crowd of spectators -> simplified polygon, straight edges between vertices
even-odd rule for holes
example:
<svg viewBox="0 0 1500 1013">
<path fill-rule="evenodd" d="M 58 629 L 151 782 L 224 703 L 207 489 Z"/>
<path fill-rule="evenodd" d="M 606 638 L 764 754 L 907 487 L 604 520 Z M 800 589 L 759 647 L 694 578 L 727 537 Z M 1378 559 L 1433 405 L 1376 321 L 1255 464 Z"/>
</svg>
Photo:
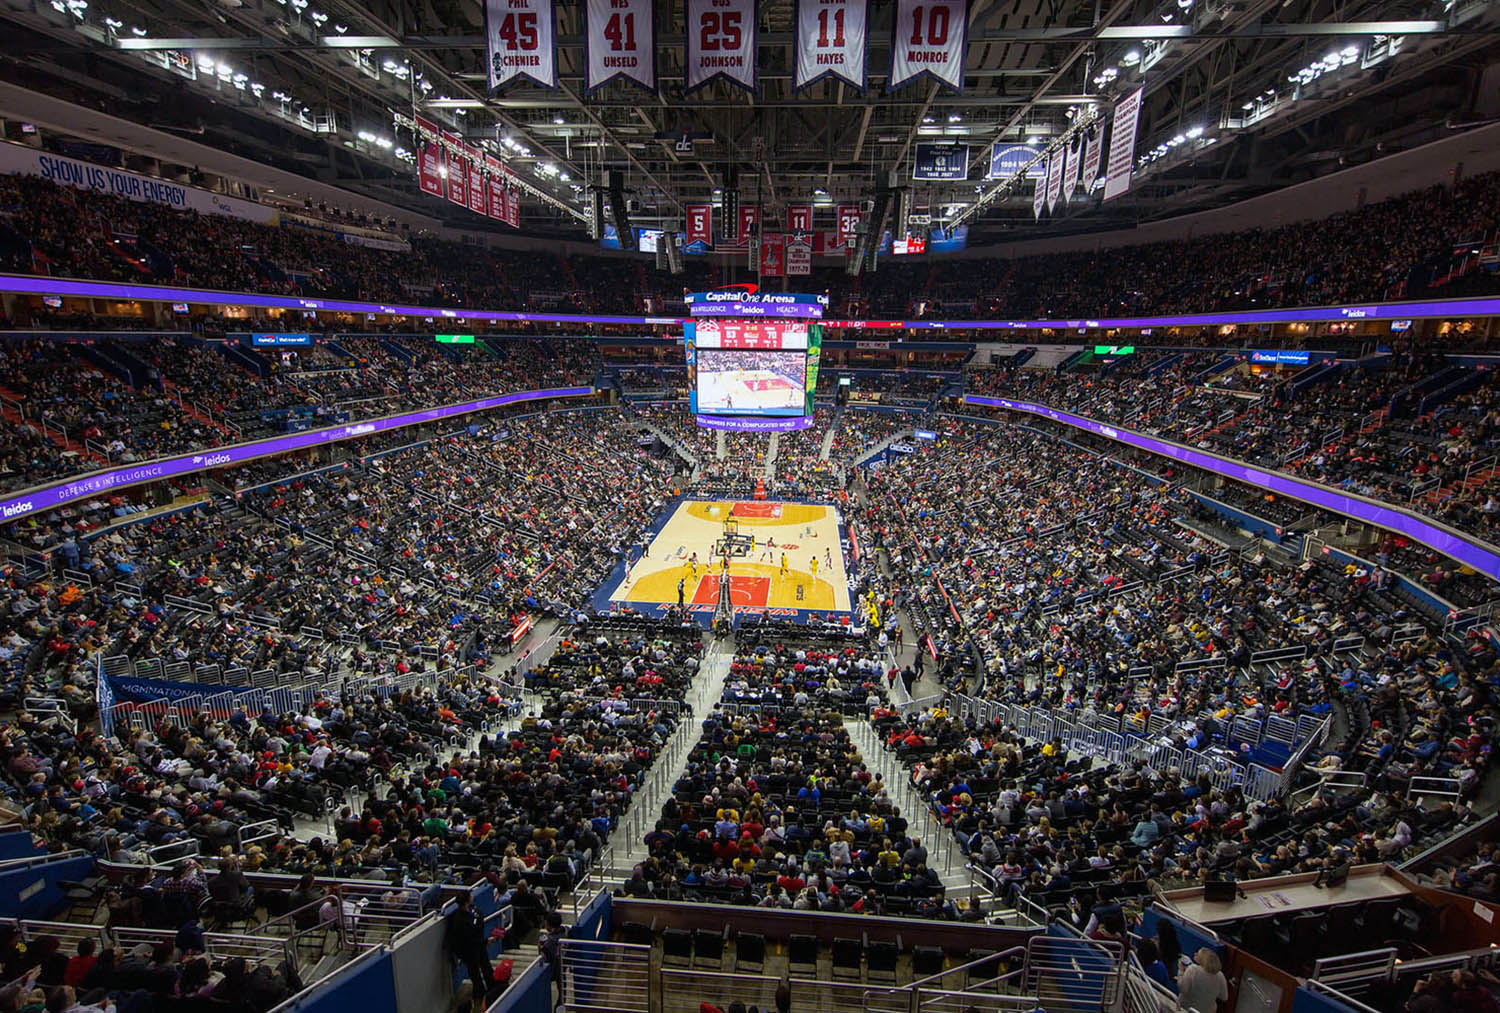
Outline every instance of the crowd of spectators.
<svg viewBox="0 0 1500 1013">
<path fill-rule="evenodd" d="M 1315 221 L 1179 241 L 1030 257 L 964 259 L 961 271 L 944 261 L 894 262 L 852 281 L 841 270 L 820 265 L 804 283 L 812 291 L 827 291 L 836 316 L 934 316 L 959 319 L 1115 316 L 1354 302 L 1495 291 L 1495 275 L 1479 270 L 1470 250 L 1499 225 L 1493 172 L 1405 194 Z M 0 264 L 10 270 L 98 278 L 464 308 L 656 312 L 678 305 L 683 288 L 715 284 L 717 270 L 690 257 L 688 278 L 672 276 L 639 260 L 571 255 L 539 256 L 429 238 L 409 238 L 388 251 L 341 241 L 331 234 L 187 212 L 66 187 L 33 177 L 11 176 L 0 182 Z"/>
<path fill-rule="evenodd" d="M 279 432 L 482 398 L 514 390 L 591 384 L 597 355 L 589 342 L 543 339 L 490 339 L 482 346 L 445 346 L 409 337 L 342 339 L 286 352 L 286 359 L 241 346 L 233 350 L 194 338 L 84 342 L 13 340 L 0 343 L 0 388 L 13 424 L 0 444 L 0 488 L 22 488 L 116 462 L 127 463 L 273 435 Z"/>
<path fill-rule="evenodd" d="M 981 370 L 969 373 L 968 391 L 976 394 L 1014 396 L 1182 442 L 1214 453 L 1289 472 L 1431 514 L 1463 530 L 1487 537 L 1500 516 L 1497 422 L 1500 392 L 1492 370 L 1463 369 L 1436 357 L 1402 352 L 1380 358 L 1369 365 L 1310 366 L 1300 371 L 1257 370 L 1241 357 L 1218 353 L 1144 352 L 1101 371 Z"/>
</svg>

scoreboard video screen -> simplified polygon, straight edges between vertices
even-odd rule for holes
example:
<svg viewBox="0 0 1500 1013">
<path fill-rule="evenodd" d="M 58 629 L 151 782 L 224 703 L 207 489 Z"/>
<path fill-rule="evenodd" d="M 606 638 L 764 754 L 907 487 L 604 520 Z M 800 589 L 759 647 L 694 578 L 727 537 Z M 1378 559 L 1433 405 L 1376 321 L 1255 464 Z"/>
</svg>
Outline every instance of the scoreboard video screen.
<svg viewBox="0 0 1500 1013">
<path fill-rule="evenodd" d="M 817 343 L 808 324 L 797 322 L 699 320 L 686 324 L 684 336 L 690 375 L 691 409 L 695 414 L 735 416 L 800 416 L 808 413 L 809 392 L 816 383 L 815 351 Z"/>
</svg>

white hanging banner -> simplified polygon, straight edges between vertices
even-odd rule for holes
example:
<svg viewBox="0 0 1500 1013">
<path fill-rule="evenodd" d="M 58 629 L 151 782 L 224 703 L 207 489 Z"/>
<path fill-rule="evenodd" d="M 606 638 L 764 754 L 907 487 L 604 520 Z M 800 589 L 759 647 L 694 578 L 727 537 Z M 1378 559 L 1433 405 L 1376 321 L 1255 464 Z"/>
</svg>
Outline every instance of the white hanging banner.
<svg viewBox="0 0 1500 1013">
<path fill-rule="evenodd" d="M 1044 163 L 1044 177 L 1034 179 L 1033 208 L 1035 218 L 1039 219 L 1045 204 L 1046 196 L 1046 174 L 1050 167 L 1049 163 Z"/>
<path fill-rule="evenodd" d="M 890 91 L 925 75 L 962 92 L 964 65 L 967 49 L 968 0 L 897 0 L 892 30 L 891 68 L 887 87 Z"/>
<path fill-rule="evenodd" d="M 1107 201 L 1128 191 L 1132 174 L 1135 143 L 1144 88 L 1142 87 L 1117 103 L 1114 111 L 1103 200 Z"/>
<path fill-rule="evenodd" d="M 1066 153 L 1066 146 L 1064 145 L 1053 152 L 1048 163 L 1048 173 L 1046 183 L 1046 206 L 1050 215 L 1053 211 L 1061 194 L 1063 176 Z"/>
<path fill-rule="evenodd" d="M 1101 119 L 1088 131 L 1088 149 L 1083 171 L 1082 186 L 1086 193 L 1092 194 L 1099 176 L 1105 137 L 1105 128 Z"/>
<path fill-rule="evenodd" d="M 869 0 L 798 0 L 795 39 L 796 67 L 794 88 L 802 89 L 830 76 L 861 90 L 867 87 Z"/>
<path fill-rule="evenodd" d="M 557 87 L 555 16 L 553 0 L 486 0 L 485 15 L 488 67 L 488 88 L 492 92 L 524 77 L 545 88 L 553 89 Z"/>
<path fill-rule="evenodd" d="M 1075 135 L 1070 144 L 1067 160 L 1065 167 L 1062 191 L 1062 200 L 1066 203 L 1070 201 L 1078 182 L 1082 160 L 1084 140 L 1081 135 Z"/>
<path fill-rule="evenodd" d="M 586 32 L 585 37 L 586 91 L 593 91 L 618 78 L 624 78 L 654 93 L 656 89 L 655 0 L 586 0 Z"/>
<path fill-rule="evenodd" d="M 687 60 L 685 94 L 703 87 L 720 77 L 753 93 L 756 89 L 757 0 L 686 0 Z"/>
</svg>

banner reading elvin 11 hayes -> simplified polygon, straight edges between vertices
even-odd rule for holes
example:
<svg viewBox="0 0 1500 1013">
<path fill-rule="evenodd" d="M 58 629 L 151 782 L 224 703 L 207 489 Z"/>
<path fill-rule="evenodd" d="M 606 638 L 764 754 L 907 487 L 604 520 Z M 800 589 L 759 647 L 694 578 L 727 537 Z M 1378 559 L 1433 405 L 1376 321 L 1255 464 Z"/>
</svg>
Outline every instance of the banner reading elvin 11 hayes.
<svg viewBox="0 0 1500 1013">
<path fill-rule="evenodd" d="M 795 89 L 802 89 L 830 76 L 861 90 L 866 87 L 869 0 L 797 0 L 795 52 L 796 58 Z"/>
<path fill-rule="evenodd" d="M 653 93 L 656 89 L 655 0 L 586 0 L 586 90 L 593 91 L 618 78 L 624 78 Z"/>
<path fill-rule="evenodd" d="M 757 0 L 686 0 L 687 61 L 684 91 L 690 93 L 720 77 L 753 93 L 756 89 Z"/>
<path fill-rule="evenodd" d="M 552 0 L 487 0 L 485 7 L 485 22 L 488 75 L 488 88 L 492 92 L 524 77 L 543 87 L 556 88 L 555 14 Z"/>
<path fill-rule="evenodd" d="M 919 77 L 928 76 L 958 91 L 962 91 L 968 19 L 968 0 L 897 0 L 892 29 L 891 67 L 888 88 L 893 90 Z"/>
</svg>

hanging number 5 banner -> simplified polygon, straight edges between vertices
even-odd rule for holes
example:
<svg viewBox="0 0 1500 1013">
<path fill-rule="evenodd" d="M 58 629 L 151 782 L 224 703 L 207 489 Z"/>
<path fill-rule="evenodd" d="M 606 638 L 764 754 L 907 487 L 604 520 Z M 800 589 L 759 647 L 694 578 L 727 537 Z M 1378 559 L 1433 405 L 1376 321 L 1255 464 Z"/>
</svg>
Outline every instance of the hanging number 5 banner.
<svg viewBox="0 0 1500 1013">
<path fill-rule="evenodd" d="M 490 92 L 503 87 L 522 76 L 548 89 L 557 87 L 555 18 L 552 0 L 486 0 L 485 14 L 488 66 L 488 85 Z"/>
<path fill-rule="evenodd" d="M 756 67 L 757 11 L 756 0 L 687 0 L 686 11 L 687 60 L 685 93 L 690 93 L 721 77 L 753 93 L 756 89 Z"/>
<path fill-rule="evenodd" d="M 957 91 L 962 91 L 968 16 L 968 0 L 897 0 L 893 27 L 891 65 L 888 89 L 894 90 L 925 74 Z"/>
<path fill-rule="evenodd" d="M 795 88 L 800 90 L 830 76 L 861 90 L 866 88 L 869 0 L 797 0 Z"/>
<path fill-rule="evenodd" d="M 617 78 L 624 78 L 652 92 L 656 90 L 655 0 L 586 0 L 586 90 L 593 91 Z"/>
</svg>

